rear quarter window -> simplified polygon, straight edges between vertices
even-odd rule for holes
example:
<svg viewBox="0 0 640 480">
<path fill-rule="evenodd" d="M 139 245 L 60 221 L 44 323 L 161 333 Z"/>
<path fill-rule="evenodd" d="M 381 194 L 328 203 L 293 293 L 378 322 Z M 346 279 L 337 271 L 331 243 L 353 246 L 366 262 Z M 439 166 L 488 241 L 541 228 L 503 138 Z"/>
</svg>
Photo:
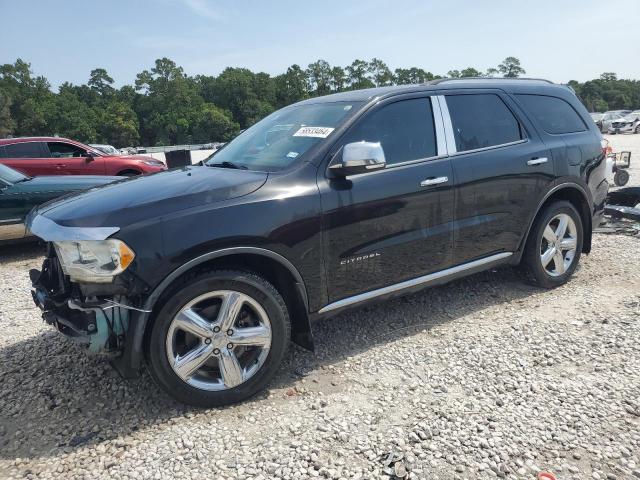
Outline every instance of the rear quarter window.
<svg viewBox="0 0 640 480">
<path fill-rule="evenodd" d="M 5 158 L 13 159 L 22 158 L 45 158 L 49 157 L 48 152 L 42 142 L 23 142 L 21 143 L 10 144 L 4 146 L 5 152 Z"/>
<path fill-rule="evenodd" d="M 523 94 L 515 95 L 526 109 L 535 119 L 545 132 L 552 134 L 561 134 L 581 132 L 586 131 L 587 127 L 579 115 L 569 103 L 562 99 L 555 97 L 539 95 Z"/>
</svg>

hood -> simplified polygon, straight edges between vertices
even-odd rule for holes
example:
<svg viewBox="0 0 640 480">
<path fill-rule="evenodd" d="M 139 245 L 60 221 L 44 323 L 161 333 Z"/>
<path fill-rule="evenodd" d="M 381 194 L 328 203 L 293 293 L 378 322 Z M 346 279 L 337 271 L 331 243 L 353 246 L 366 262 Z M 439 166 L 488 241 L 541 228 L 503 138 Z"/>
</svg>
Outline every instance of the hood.
<svg viewBox="0 0 640 480">
<path fill-rule="evenodd" d="M 176 169 L 130 179 L 68 196 L 59 201 L 50 202 L 39 207 L 36 213 L 43 215 L 61 226 L 78 227 L 120 227 L 198 206 L 226 200 L 249 194 L 262 186 L 267 178 L 267 173 L 199 166 Z"/>
</svg>

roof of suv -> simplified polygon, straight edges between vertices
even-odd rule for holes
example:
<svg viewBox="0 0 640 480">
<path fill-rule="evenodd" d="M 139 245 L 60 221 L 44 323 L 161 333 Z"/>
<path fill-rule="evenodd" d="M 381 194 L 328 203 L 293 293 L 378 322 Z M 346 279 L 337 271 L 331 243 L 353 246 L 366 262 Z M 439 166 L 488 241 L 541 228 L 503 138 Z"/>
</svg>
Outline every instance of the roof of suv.
<svg viewBox="0 0 640 480">
<path fill-rule="evenodd" d="M 346 101 L 367 101 L 377 97 L 389 96 L 397 94 L 421 91 L 432 91 L 464 88 L 497 88 L 507 91 L 521 91 L 535 89 L 542 93 L 542 91 L 551 89 L 557 92 L 559 89 L 566 92 L 571 90 L 568 87 L 556 84 L 548 80 L 542 79 L 516 78 L 498 78 L 470 77 L 468 78 L 448 78 L 435 80 L 422 84 L 416 84 L 380 87 L 342 92 L 305 100 L 299 103 L 312 103 Z"/>
</svg>

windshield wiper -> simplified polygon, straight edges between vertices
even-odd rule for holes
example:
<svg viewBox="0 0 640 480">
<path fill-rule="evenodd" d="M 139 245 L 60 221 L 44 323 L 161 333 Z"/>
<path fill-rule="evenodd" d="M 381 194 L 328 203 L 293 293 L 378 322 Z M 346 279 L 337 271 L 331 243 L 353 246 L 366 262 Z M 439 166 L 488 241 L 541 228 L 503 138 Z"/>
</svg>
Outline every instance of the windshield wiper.
<svg viewBox="0 0 640 480">
<path fill-rule="evenodd" d="M 208 166 L 213 167 L 237 169 L 247 170 L 248 168 L 247 166 L 236 164 L 232 162 L 226 161 L 222 161 L 224 162 L 217 163 L 207 164 Z"/>
</svg>

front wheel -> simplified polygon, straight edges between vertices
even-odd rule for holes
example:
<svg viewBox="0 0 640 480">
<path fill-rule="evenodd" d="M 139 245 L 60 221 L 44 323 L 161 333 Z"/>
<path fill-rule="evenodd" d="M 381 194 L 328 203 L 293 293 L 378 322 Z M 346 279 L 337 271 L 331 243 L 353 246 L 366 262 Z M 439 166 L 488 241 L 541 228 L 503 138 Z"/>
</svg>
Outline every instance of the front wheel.
<svg viewBox="0 0 640 480">
<path fill-rule="evenodd" d="M 566 283 L 577 267 L 581 255 L 583 240 L 583 227 L 580 215 L 571 203 L 564 201 L 558 201 L 549 205 L 538 215 L 530 232 L 522 259 L 522 265 L 532 283 L 545 288 L 553 288 Z"/>
<path fill-rule="evenodd" d="M 275 374 L 287 349 L 290 336 L 290 322 L 285 302 L 277 290 L 267 281 L 253 273 L 238 271 L 210 271 L 187 279 L 173 287 L 155 320 L 147 347 L 150 371 L 159 385 L 172 396 L 184 403 L 202 407 L 220 406 L 241 401 L 260 391 Z"/>
</svg>

